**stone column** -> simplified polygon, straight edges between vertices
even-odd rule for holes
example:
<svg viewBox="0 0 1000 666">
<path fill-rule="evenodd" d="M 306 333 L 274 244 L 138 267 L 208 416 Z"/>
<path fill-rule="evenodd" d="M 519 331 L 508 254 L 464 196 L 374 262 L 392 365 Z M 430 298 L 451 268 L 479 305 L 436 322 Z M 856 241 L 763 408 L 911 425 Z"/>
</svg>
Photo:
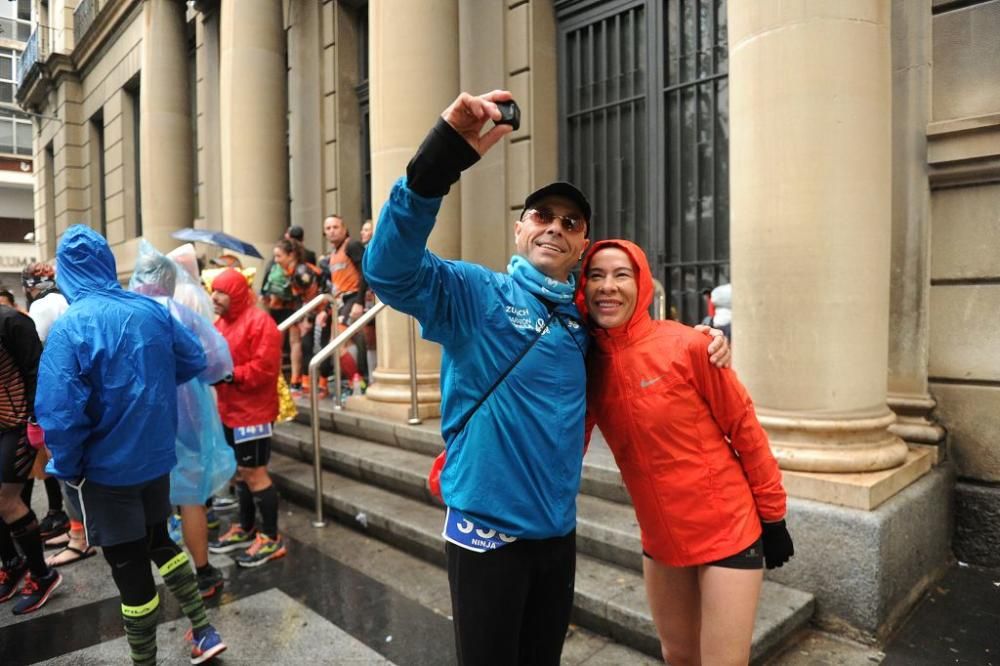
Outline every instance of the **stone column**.
<svg viewBox="0 0 1000 666">
<path fill-rule="evenodd" d="M 282 3 L 271 0 L 222 0 L 220 14 L 220 110 L 223 230 L 255 245 L 266 258 L 288 224 L 288 188 L 286 138 L 286 78 L 285 35 L 282 19 Z"/>
<path fill-rule="evenodd" d="M 892 186 L 890 0 L 843 2 L 839 0 L 791 0 L 787 2 L 733 2 L 729 4 L 731 156 L 731 237 L 736 351 L 740 375 L 752 394 L 782 468 L 812 472 L 864 472 L 894 468 L 904 463 L 908 447 L 888 430 L 896 418 L 886 405 Z"/>
<path fill-rule="evenodd" d="M 293 0 L 289 6 L 289 99 L 290 131 L 289 187 L 291 198 L 291 222 L 304 228 L 306 246 L 320 252 L 323 246 L 322 232 L 323 208 L 321 117 L 322 82 L 320 74 L 321 51 L 320 30 L 320 4 L 312 0 Z"/>
<path fill-rule="evenodd" d="M 376 217 L 395 180 L 405 174 L 405 166 L 441 112 L 459 93 L 458 0 L 415 0 L 403 3 L 386 0 L 371 0 L 369 4 L 372 189 L 373 213 Z M 366 395 L 371 403 L 397 403 L 398 408 L 381 408 L 383 412 L 403 414 L 410 399 L 406 318 L 393 310 L 382 315 L 377 322 L 378 348 L 378 368 L 373 374 L 373 383 Z M 458 258 L 460 251 L 460 189 L 457 184 L 443 203 L 428 248 L 444 258 Z M 417 345 L 418 395 L 424 414 L 434 413 L 440 400 L 439 385 L 440 347 L 420 340 Z"/>
<path fill-rule="evenodd" d="M 200 47 L 197 54 L 200 79 L 198 83 L 199 140 L 201 152 L 200 171 L 200 196 L 204 228 L 221 231 L 223 227 L 221 171 L 220 85 L 220 36 L 218 11 L 215 7 L 202 11 L 197 28 Z"/>
<path fill-rule="evenodd" d="M 944 429 L 927 418 L 936 403 L 928 393 L 930 258 L 930 196 L 927 169 L 927 128 L 931 111 L 932 16 L 930 4 L 892 0 L 893 121 L 892 216 L 892 265 L 890 287 L 890 336 L 888 370 L 888 403 L 897 415 L 897 423 L 890 428 L 894 433 L 911 442 L 935 444 L 943 439 Z"/>
<path fill-rule="evenodd" d="M 179 243 L 170 237 L 171 232 L 192 225 L 195 214 L 193 208 L 193 161 L 194 157 L 185 13 L 186 5 L 170 0 L 145 0 L 143 8 L 144 29 L 141 47 L 142 77 L 140 91 L 140 163 L 143 236 L 161 251 L 166 251 Z"/>
</svg>

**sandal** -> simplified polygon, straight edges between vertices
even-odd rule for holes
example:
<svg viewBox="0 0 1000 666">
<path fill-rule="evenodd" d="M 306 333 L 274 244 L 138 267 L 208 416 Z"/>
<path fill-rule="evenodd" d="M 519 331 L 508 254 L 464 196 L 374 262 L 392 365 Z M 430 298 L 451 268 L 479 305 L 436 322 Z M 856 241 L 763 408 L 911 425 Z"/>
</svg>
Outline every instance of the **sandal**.
<svg viewBox="0 0 1000 666">
<path fill-rule="evenodd" d="M 62 534 L 44 541 L 44 546 L 46 549 L 55 548 L 61 548 L 66 546 L 71 542 L 69 531 Z"/>
<path fill-rule="evenodd" d="M 46 559 L 46 564 L 52 567 L 56 567 L 65 566 L 91 557 L 97 554 L 97 549 L 89 545 L 85 550 L 81 550 L 72 546 L 67 545 Z M 76 556 L 69 559 L 57 560 L 61 556 L 68 551 Z"/>
</svg>

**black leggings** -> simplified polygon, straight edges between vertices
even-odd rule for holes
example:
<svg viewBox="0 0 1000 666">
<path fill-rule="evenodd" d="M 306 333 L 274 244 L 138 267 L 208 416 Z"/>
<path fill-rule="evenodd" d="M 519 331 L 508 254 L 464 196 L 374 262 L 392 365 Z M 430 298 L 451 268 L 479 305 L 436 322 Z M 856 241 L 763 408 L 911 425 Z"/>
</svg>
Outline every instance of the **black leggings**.
<svg viewBox="0 0 1000 666">
<path fill-rule="evenodd" d="M 169 537 L 166 520 L 155 525 L 148 526 L 146 537 L 134 541 L 101 548 L 105 558 L 111 567 L 112 575 L 122 598 L 122 603 L 128 606 L 141 606 L 149 602 L 156 594 L 156 586 L 149 564 L 151 560 L 160 568 L 180 553 L 181 549 Z"/>
<path fill-rule="evenodd" d="M 575 573 L 575 531 L 565 536 L 542 540 L 521 540 L 487 553 L 475 553 L 450 543 L 446 543 L 458 662 L 464 666 L 529 664 L 533 666 L 558 665 L 572 610 Z"/>
</svg>

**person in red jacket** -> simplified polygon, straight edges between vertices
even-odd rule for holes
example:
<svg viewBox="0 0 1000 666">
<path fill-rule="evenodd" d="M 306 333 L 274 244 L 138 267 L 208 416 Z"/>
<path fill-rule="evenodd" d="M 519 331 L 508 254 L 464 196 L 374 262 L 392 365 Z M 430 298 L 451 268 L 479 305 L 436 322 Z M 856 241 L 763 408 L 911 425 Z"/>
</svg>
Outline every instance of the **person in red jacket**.
<svg viewBox="0 0 1000 666">
<path fill-rule="evenodd" d="M 239 521 L 217 540 L 209 544 L 212 553 L 224 553 L 242 549 L 247 549 L 235 558 L 238 566 L 255 567 L 284 556 L 287 552 L 284 542 L 278 533 L 278 494 L 266 469 L 270 456 L 272 425 L 279 412 L 277 384 L 281 361 L 281 336 L 273 319 L 255 304 L 255 298 L 243 275 L 234 269 L 226 269 L 214 279 L 212 298 L 217 318 L 216 327 L 229 344 L 234 367 L 232 377 L 217 386 L 219 412 L 227 441 L 234 450 L 237 462 L 237 495 L 239 502 Z M 257 528 L 255 502 L 260 507 L 261 527 Z"/>
<path fill-rule="evenodd" d="M 782 566 L 795 552 L 784 522 L 787 501 L 779 470 L 747 392 L 731 370 L 713 367 L 705 353 L 709 338 L 675 321 L 653 321 L 648 312 L 653 296 L 652 276 L 643 250 L 628 241 L 610 240 L 594 244 L 583 261 L 577 304 L 587 320 L 594 341 L 588 361 L 588 405 L 587 438 L 596 424 L 609 444 L 633 502 L 642 535 L 644 579 L 653 620 L 657 628 L 664 659 L 676 666 L 692 664 L 745 664 L 749 661 L 754 618 L 765 567 Z"/>
</svg>

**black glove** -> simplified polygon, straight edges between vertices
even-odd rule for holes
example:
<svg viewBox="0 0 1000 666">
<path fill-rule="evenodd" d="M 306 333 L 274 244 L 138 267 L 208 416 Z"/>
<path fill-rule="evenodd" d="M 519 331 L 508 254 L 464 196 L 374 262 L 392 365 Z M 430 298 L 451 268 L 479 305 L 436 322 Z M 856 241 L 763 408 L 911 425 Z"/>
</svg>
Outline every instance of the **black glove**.
<svg viewBox="0 0 1000 666">
<path fill-rule="evenodd" d="M 448 193 L 450 186 L 459 180 L 461 172 L 476 163 L 480 158 L 478 152 L 452 127 L 442 117 L 437 122 L 425 138 L 407 167 L 407 186 L 414 192 L 425 197 L 443 197 Z"/>
<path fill-rule="evenodd" d="M 794 555 L 794 546 L 784 519 L 776 522 L 762 523 L 763 532 L 762 537 L 765 564 L 767 569 L 772 569 L 780 567 Z"/>
</svg>

